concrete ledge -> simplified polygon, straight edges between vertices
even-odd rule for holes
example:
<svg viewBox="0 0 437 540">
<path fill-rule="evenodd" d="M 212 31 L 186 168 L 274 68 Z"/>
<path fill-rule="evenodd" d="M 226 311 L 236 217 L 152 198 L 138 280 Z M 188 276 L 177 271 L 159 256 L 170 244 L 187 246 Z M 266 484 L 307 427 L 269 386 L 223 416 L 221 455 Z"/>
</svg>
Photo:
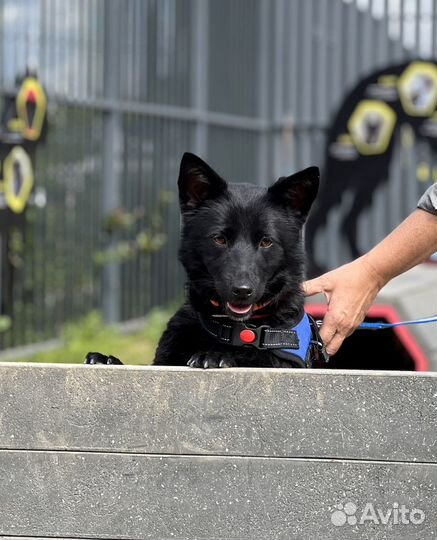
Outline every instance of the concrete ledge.
<svg viewBox="0 0 437 540">
<path fill-rule="evenodd" d="M 0 537 L 54 538 L 171 539 L 279 539 L 434 538 L 437 530 L 437 374 L 410 374 L 403 372 L 354 372 L 350 371 L 249 369 L 197 371 L 186 368 L 130 367 L 103 367 L 4 363 L 0 367 Z M 425 517 L 421 523 L 396 523 L 399 507 L 419 509 Z M 342 517 L 335 505 L 355 503 L 357 523 L 340 525 Z M 358 522 L 367 503 L 373 505 L 375 517 Z M 385 523 L 379 517 L 378 510 L 389 518 Z"/>
</svg>

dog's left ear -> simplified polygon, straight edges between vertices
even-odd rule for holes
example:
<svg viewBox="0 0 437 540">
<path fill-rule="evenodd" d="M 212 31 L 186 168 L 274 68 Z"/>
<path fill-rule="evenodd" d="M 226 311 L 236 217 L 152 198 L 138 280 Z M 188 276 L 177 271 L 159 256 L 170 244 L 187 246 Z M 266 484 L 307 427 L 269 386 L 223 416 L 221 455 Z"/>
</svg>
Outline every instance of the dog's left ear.
<svg viewBox="0 0 437 540">
<path fill-rule="evenodd" d="M 297 213 L 305 220 L 318 191 L 320 173 L 318 167 L 310 167 L 287 177 L 280 177 L 268 190 L 268 192 L 275 202 L 279 203 L 289 208 Z"/>
</svg>

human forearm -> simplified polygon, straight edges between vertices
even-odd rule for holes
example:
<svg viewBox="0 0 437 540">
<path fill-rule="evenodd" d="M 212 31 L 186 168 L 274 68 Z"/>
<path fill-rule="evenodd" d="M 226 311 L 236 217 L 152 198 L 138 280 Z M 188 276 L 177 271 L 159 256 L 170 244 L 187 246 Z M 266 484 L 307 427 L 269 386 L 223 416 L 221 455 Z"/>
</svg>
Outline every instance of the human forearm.
<svg viewBox="0 0 437 540">
<path fill-rule="evenodd" d="M 406 271 L 429 257 L 433 252 L 437 251 L 437 216 L 420 209 L 417 209 L 404 220 L 399 226 L 368 253 L 363 258 L 371 267 L 380 279 L 380 287 L 396 276 Z"/>
</svg>

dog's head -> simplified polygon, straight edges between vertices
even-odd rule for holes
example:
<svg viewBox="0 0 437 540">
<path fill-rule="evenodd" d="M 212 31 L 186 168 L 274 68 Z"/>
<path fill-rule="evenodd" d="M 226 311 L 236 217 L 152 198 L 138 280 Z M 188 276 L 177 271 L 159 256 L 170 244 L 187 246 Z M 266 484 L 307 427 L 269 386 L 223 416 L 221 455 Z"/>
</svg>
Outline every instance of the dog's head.
<svg viewBox="0 0 437 540">
<path fill-rule="evenodd" d="M 180 259 L 187 273 L 191 300 L 197 310 L 221 311 L 235 320 L 248 320 L 257 312 L 261 314 L 287 306 L 291 310 L 300 310 L 303 302 L 301 287 L 304 265 L 302 238 L 302 228 L 318 190 L 319 168 L 311 167 L 288 177 L 282 177 L 267 189 L 247 184 L 229 184 L 201 159 L 187 152 L 182 158 L 178 183 L 183 225 L 180 252 Z"/>
</svg>

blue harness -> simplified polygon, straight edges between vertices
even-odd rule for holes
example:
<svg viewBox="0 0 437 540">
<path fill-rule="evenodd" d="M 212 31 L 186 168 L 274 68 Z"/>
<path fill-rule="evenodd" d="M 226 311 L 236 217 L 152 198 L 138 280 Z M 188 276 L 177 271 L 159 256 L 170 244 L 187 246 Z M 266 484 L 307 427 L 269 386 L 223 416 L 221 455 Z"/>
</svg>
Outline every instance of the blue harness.
<svg viewBox="0 0 437 540">
<path fill-rule="evenodd" d="M 309 317 L 307 313 L 304 313 L 303 317 L 297 325 L 292 329 L 297 333 L 298 341 L 298 348 L 286 348 L 274 350 L 273 354 L 285 360 L 288 360 L 294 364 L 297 363 L 297 367 L 309 367 L 310 357 L 312 352 L 313 338 L 313 330 L 311 326 Z"/>
<path fill-rule="evenodd" d="M 253 347 L 262 350 L 271 350 L 272 354 L 290 363 L 292 367 L 309 368 L 315 356 L 320 353 L 324 360 L 328 362 L 328 356 L 319 335 L 317 325 L 313 319 L 304 312 L 299 322 L 290 329 L 273 328 L 267 325 L 256 326 L 250 323 L 239 323 L 228 319 L 224 322 L 220 322 L 215 319 L 207 318 L 199 314 L 201 324 L 207 332 L 221 342 L 233 346 Z"/>
</svg>

